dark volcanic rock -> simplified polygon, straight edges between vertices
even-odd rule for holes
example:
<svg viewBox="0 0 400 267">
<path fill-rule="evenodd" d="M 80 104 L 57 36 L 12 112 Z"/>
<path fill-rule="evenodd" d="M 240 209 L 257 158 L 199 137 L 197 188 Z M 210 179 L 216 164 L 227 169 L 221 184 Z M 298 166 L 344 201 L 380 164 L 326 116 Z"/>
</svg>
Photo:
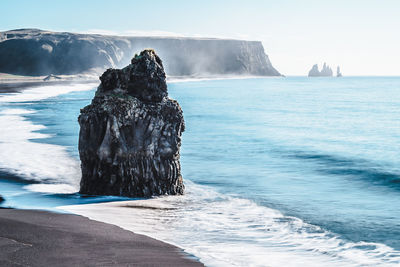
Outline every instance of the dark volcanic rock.
<svg viewBox="0 0 400 267">
<path fill-rule="evenodd" d="M 2 203 L 5 199 L 0 195 L 0 203 Z"/>
<path fill-rule="evenodd" d="M 167 96 L 166 76 L 164 70 L 161 60 L 152 50 L 144 50 L 140 55 L 136 55 L 132 60 L 130 65 L 121 70 L 119 69 L 109 69 L 100 77 L 101 83 L 99 90 L 104 92 L 118 88 L 126 90 L 128 94 L 146 102 L 158 102 Z"/>
<path fill-rule="evenodd" d="M 161 60 L 153 50 L 145 50 L 133 59 L 130 65 L 121 70 L 109 69 L 100 77 L 101 83 L 91 104 L 82 109 L 78 120 L 81 128 L 79 138 L 79 150 L 81 161 L 82 175 L 80 192 L 85 194 L 108 195 L 117 195 L 135 197 L 145 197 L 153 195 L 170 194 L 183 194 L 184 188 L 179 159 L 179 151 L 181 143 L 181 135 L 185 128 L 182 110 L 177 101 L 168 98 L 165 74 Z"/>
</svg>

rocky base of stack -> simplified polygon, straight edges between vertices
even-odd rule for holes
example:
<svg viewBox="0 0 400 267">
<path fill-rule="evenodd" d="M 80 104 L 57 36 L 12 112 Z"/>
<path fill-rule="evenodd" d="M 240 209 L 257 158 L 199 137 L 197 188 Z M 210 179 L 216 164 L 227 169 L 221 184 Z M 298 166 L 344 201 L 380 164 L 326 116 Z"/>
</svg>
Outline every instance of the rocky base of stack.
<svg viewBox="0 0 400 267">
<path fill-rule="evenodd" d="M 125 94 L 121 95 L 111 93 L 94 99 L 92 104 L 83 109 L 79 118 L 79 122 L 81 126 L 80 141 L 80 154 L 82 165 L 81 193 L 103 195 L 116 195 L 138 197 L 166 194 L 183 194 L 184 189 L 179 160 L 180 135 L 184 128 L 184 124 L 182 112 L 177 102 L 167 98 L 158 103 L 144 103 L 136 98 Z"/>
</svg>

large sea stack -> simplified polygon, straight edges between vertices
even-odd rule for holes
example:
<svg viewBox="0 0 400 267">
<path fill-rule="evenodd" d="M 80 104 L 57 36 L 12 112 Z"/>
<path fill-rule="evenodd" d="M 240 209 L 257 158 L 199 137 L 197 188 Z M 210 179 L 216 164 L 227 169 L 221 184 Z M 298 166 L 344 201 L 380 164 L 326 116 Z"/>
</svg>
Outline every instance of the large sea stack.
<svg viewBox="0 0 400 267">
<path fill-rule="evenodd" d="M 183 194 L 184 188 L 179 160 L 180 156 L 181 135 L 185 126 L 182 111 L 177 101 L 168 98 L 166 78 L 162 62 L 153 50 L 148 49 L 143 51 L 132 59 L 130 64 L 122 69 L 109 69 L 100 77 L 101 83 L 91 104 L 82 109 L 78 120 L 80 125 L 79 146 L 82 174 L 80 193 L 99 195 L 113 195 L 135 197 L 148 197 L 154 195 L 173 194 Z"/>
</svg>

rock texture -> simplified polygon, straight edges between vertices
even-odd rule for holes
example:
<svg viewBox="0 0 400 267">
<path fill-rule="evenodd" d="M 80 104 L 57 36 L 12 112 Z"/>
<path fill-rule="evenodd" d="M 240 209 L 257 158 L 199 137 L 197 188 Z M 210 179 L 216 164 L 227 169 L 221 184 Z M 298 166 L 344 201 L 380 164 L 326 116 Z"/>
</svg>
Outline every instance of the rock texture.
<svg viewBox="0 0 400 267">
<path fill-rule="evenodd" d="M 206 76 L 237 75 L 280 76 L 279 72 L 274 68 L 265 52 L 261 42 L 225 39 L 200 38 L 160 37 L 134 37 L 108 36 L 93 34 L 77 34 L 65 32 L 53 32 L 34 29 L 20 29 L 10 31 L 0 32 L 0 72 L 24 75 L 75 74 L 112 67 L 113 68 L 126 66 L 135 53 L 149 47 L 154 48 L 163 59 L 166 71 L 172 76 Z"/>
<path fill-rule="evenodd" d="M 323 67 L 320 72 L 317 64 L 313 65 L 313 66 L 309 72 L 308 75 L 310 77 L 331 77 L 333 74 L 333 72 L 331 68 L 325 63 L 324 62 Z"/>
<path fill-rule="evenodd" d="M 130 65 L 122 69 L 109 69 L 100 77 L 101 83 L 91 104 L 82 109 L 78 120 L 80 125 L 79 146 L 79 152 L 81 160 L 82 175 L 80 192 L 85 194 L 106 195 L 116 195 L 134 197 L 146 197 L 154 195 L 171 194 L 183 194 L 184 188 L 179 160 L 180 154 L 181 136 L 185 126 L 182 111 L 177 101 L 167 98 L 167 92 L 166 77 L 162 62 L 153 50 L 145 50 L 133 58 Z"/>
</svg>

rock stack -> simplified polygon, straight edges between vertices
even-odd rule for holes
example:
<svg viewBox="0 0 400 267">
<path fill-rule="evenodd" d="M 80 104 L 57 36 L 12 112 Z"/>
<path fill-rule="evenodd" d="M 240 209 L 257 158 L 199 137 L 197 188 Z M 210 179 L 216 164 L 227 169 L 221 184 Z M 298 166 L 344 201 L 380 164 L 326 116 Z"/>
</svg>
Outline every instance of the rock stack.
<svg viewBox="0 0 400 267">
<path fill-rule="evenodd" d="M 308 74 L 309 77 L 316 77 L 320 76 L 319 67 L 318 69 L 318 64 L 315 64 L 315 66 L 314 64 Z"/>
<path fill-rule="evenodd" d="M 340 68 L 341 67 L 337 66 L 337 72 L 336 76 L 338 77 L 342 77 L 342 72 L 341 74 Z"/>
<path fill-rule="evenodd" d="M 177 101 L 168 98 L 166 78 L 162 61 L 153 50 L 148 49 L 135 56 L 127 67 L 120 69 L 109 69 L 100 77 L 101 83 L 91 104 L 82 109 L 78 120 L 80 125 L 79 144 L 79 151 L 81 162 L 82 176 L 79 193 L 97 195 L 112 195 L 134 197 L 146 197 L 166 194 L 170 195 L 183 194 L 184 188 L 179 160 L 180 156 L 181 135 L 185 127 L 182 111 Z"/>
<path fill-rule="evenodd" d="M 310 77 L 332 77 L 333 73 L 332 69 L 325 63 L 324 63 L 322 68 L 321 71 L 319 71 L 318 64 L 313 65 L 313 66 L 309 72 L 308 75 Z"/>
</svg>

